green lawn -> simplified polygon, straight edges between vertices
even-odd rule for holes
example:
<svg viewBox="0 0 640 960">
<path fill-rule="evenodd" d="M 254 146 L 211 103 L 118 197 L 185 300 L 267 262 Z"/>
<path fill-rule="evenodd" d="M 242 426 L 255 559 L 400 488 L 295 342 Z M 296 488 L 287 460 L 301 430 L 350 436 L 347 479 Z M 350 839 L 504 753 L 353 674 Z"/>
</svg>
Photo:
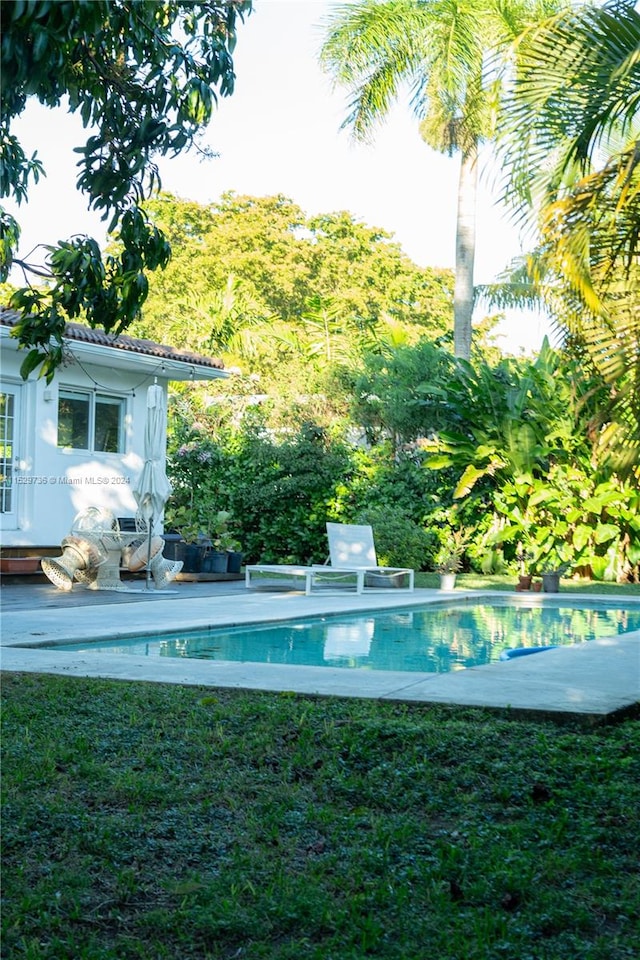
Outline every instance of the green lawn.
<svg viewBox="0 0 640 960">
<path fill-rule="evenodd" d="M 640 583 L 634 584 L 629 583 L 622 585 L 615 583 L 582 579 L 564 578 L 561 581 L 561 592 L 569 594 L 590 594 L 606 596 L 617 596 L 621 598 L 628 596 L 640 597 Z M 517 577 L 508 575 L 497 575 L 489 576 L 471 573 L 458 575 L 456 581 L 456 587 L 470 589 L 501 590 L 514 592 Z M 437 588 L 439 584 L 439 575 L 434 573 L 417 573 L 415 577 L 415 586 L 425 588 Z"/>
<path fill-rule="evenodd" d="M 203 960 L 211 958 L 444 960 L 618 960 L 640 956 L 638 834 L 640 802 L 640 721 L 630 719 L 608 727 L 524 721 L 480 711 L 136 683 L 5 674 L 3 686 L 3 957 L 37 960 Z"/>
</svg>

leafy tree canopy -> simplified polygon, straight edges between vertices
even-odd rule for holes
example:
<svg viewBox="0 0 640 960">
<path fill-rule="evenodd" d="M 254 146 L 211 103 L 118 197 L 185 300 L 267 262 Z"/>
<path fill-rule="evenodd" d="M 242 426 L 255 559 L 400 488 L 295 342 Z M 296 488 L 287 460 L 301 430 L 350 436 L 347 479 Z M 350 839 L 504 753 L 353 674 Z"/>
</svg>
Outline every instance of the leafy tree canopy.
<svg viewBox="0 0 640 960">
<path fill-rule="evenodd" d="M 360 223 L 347 211 L 310 216 L 285 196 L 257 197 L 227 193 L 213 204 L 205 205 L 164 194 L 144 205 L 151 222 L 161 229 L 172 245 L 172 263 L 151 278 L 149 295 L 141 317 L 131 329 L 138 335 L 165 342 L 177 341 L 199 352 L 214 352 L 223 357 L 226 367 L 239 367 L 246 375 L 233 381 L 233 417 L 256 393 L 269 408 L 268 419 L 272 426 L 313 421 L 329 425 L 346 416 L 352 376 L 367 351 L 381 352 L 395 344 L 446 338 L 451 324 L 453 279 L 451 271 L 416 266 L 385 231 Z M 224 420 L 230 384 L 207 384 L 206 396 L 218 395 L 219 410 Z"/>
<path fill-rule="evenodd" d="M 251 12 L 252 0 L 166 0 L 162 3 L 145 0 L 18 0 L 0 5 L 2 40 L 2 82 L 0 128 L 0 195 L 21 203 L 28 199 L 29 186 L 45 172 L 37 153 L 28 158 L 10 127 L 32 97 L 52 109 L 66 104 L 70 113 L 78 113 L 89 136 L 76 150 L 79 156 L 77 186 L 120 238 L 120 252 L 103 257 L 94 238 L 80 235 L 47 250 L 47 273 L 51 280 L 46 290 L 26 286 L 14 294 L 11 303 L 23 316 L 15 332 L 22 346 L 30 348 L 21 370 L 25 377 L 40 364 L 49 380 L 62 357 L 62 335 L 66 319 L 81 317 L 114 333 L 122 332 L 138 316 L 148 291 L 147 272 L 167 265 L 171 250 L 166 237 L 147 217 L 140 203 L 160 186 L 155 158 L 175 155 L 193 146 L 199 133 L 210 121 L 217 97 L 232 94 L 234 86 L 233 53 L 238 19 Z M 16 219 L 0 209 L 0 282 L 6 280 L 12 264 L 22 268 L 27 280 L 39 271 L 16 255 L 20 233 Z"/>
<path fill-rule="evenodd" d="M 293 201 L 284 197 L 253 197 L 226 193 L 218 202 L 207 206 L 165 195 L 145 205 L 151 221 L 169 238 L 173 249 L 173 260 L 163 274 L 154 276 L 142 319 L 135 326 L 141 334 L 170 338 L 188 314 L 190 330 L 182 330 L 192 348 L 229 351 L 233 334 L 257 321 L 270 321 L 270 330 L 279 323 L 303 329 L 314 298 L 331 302 L 342 326 L 355 334 L 374 329 L 386 317 L 424 334 L 441 336 L 450 324 L 452 281 L 451 271 L 416 266 L 383 230 L 361 224 L 347 211 L 309 217 Z M 238 309 L 237 322 L 219 335 L 214 314 L 220 307 L 220 292 L 228 290 L 232 277 Z"/>
<path fill-rule="evenodd" d="M 308 217 L 293 201 L 282 196 L 256 197 L 228 193 L 209 207 L 164 195 L 145 205 L 151 221 L 170 239 L 174 255 L 167 269 L 153 277 L 144 311 L 134 328 L 138 335 L 170 342 L 177 340 L 195 350 L 221 352 L 227 365 L 236 366 L 261 377 L 261 390 L 292 399 L 295 395 L 341 392 L 336 382 L 329 388 L 325 380 L 330 368 L 351 368 L 367 349 L 379 350 L 390 337 L 413 343 L 420 337 L 441 338 L 450 326 L 453 280 L 451 271 L 417 267 L 384 231 L 359 223 L 347 211 Z"/>
</svg>

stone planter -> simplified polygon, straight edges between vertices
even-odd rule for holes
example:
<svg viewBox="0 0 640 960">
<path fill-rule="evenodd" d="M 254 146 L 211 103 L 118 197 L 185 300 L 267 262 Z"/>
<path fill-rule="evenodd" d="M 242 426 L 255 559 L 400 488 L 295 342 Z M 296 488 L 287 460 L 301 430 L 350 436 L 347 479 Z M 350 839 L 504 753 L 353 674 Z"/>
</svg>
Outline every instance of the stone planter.
<svg viewBox="0 0 640 960">
<path fill-rule="evenodd" d="M 456 577 L 456 573 L 444 573 L 440 575 L 440 589 L 449 591 L 455 588 Z"/>
<path fill-rule="evenodd" d="M 542 573 L 543 592 L 554 593 L 559 592 L 560 588 L 560 574 L 557 572 Z"/>
</svg>

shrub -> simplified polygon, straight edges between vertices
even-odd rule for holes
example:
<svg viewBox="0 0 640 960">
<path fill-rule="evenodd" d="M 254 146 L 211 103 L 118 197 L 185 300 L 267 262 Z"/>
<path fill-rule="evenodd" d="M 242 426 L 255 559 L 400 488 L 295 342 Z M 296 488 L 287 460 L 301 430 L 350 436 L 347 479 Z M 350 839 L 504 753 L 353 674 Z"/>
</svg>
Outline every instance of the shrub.
<svg viewBox="0 0 640 960">
<path fill-rule="evenodd" d="M 258 428 L 244 431 L 238 439 L 228 477 L 228 504 L 238 522 L 248 561 L 309 563 L 325 561 L 327 554 L 326 521 L 332 517 L 339 489 L 350 472 L 350 451 L 347 446 L 330 438 L 322 428 L 308 423 L 295 434 L 278 439 Z"/>
<path fill-rule="evenodd" d="M 370 524 L 373 530 L 378 562 L 381 566 L 405 566 L 417 570 L 426 569 L 432 565 L 434 553 L 438 546 L 437 536 L 425 530 L 399 510 L 378 508 L 361 511 L 355 519 L 355 523 Z"/>
</svg>

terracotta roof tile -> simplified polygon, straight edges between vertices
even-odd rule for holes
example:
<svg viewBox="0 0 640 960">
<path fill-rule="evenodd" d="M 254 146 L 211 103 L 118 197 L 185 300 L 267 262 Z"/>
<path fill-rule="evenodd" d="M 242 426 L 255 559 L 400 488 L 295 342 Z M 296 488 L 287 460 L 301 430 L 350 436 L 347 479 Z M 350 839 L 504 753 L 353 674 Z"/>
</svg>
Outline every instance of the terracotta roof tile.
<svg viewBox="0 0 640 960">
<path fill-rule="evenodd" d="M 187 363 L 196 366 L 224 370 L 224 365 L 220 359 L 205 356 L 186 350 L 156 343 L 152 341 L 124 335 L 115 336 L 102 330 L 91 328 L 78 323 L 70 322 L 65 325 L 65 337 L 71 340 L 75 340 L 168 360 Z M 4 307 L 0 307 L 0 323 L 10 327 L 16 324 L 19 318 L 17 313 Z"/>
</svg>

